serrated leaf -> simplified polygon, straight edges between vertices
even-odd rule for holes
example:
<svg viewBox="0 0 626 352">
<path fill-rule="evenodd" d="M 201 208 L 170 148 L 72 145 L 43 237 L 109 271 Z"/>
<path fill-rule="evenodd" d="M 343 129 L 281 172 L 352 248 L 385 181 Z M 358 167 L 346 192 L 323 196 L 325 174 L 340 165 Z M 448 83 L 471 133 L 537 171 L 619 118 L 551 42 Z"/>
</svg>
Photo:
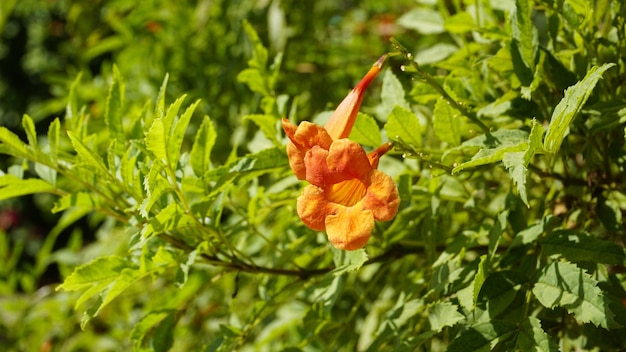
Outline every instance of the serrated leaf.
<svg viewBox="0 0 626 352">
<path fill-rule="evenodd" d="M 364 263 L 368 260 L 368 256 L 366 252 L 363 248 L 357 250 L 351 251 L 338 250 L 333 248 L 335 266 L 337 267 L 332 271 L 333 275 L 338 276 L 342 275 L 348 272 L 354 271 L 360 269 Z"/>
<path fill-rule="evenodd" d="M 517 325 L 506 321 L 495 321 L 476 324 L 463 331 L 448 347 L 447 352 L 475 352 L 490 351 L 502 340 L 506 340 L 517 331 Z"/>
<path fill-rule="evenodd" d="M 189 124 L 191 118 L 195 110 L 199 104 L 201 100 L 197 100 L 189 106 L 181 116 L 175 123 L 172 133 L 167 141 L 167 145 L 168 159 L 170 163 L 172 168 L 176 168 L 176 166 L 179 160 L 182 146 L 186 131 Z"/>
<path fill-rule="evenodd" d="M 212 122 L 209 116 L 205 116 L 199 130 L 197 131 L 193 145 L 190 154 L 190 162 L 193 170 L 196 176 L 201 177 L 211 166 L 211 152 L 214 145 L 217 134 Z"/>
<path fill-rule="evenodd" d="M 78 155 L 78 161 L 85 164 L 90 167 L 92 167 L 98 171 L 104 174 L 108 174 L 108 170 L 105 165 L 101 157 L 93 153 L 80 139 L 73 131 L 67 131 L 68 135 L 70 138 L 72 144 Z"/>
<path fill-rule="evenodd" d="M 531 18 L 531 12 L 533 8 L 531 0 L 516 0 L 514 8 L 512 12 L 512 19 L 511 23 L 513 40 L 511 43 L 512 54 L 514 69 L 518 77 L 524 86 L 530 86 L 535 72 L 535 60 L 538 44 L 537 40 L 536 29 Z"/>
<path fill-rule="evenodd" d="M 50 124 L 48 130 L 48 134 L 49 155 L 52 160 L 56 163 L 58 156 L 59 145 L 60 131 L 60 122 L 59 118 L 55 118 Z"/>
<path fill-rule="evenodd" d="M 556 106 L 552 114 L 544 142 L 544 148 L 551 153 L 555 153 L 559 150 L 570 124 L 575 116 L 582 108 L 591 94 L 597 83 L 602 77 L 604 72 L 615 65 L 614 63 L 608 63 L 599 67 L 593 66 L 587 73 L 584 78 L 573 86 L 566 89 L 564 97 Z"/>
<path fill-rule="evenodd" d="M 27 138 L 29 144 L 33 150 L 37 149 L 37 136 L 34 122 L 30 116 L 26 114 L 24 114 L 22 120 L 22 126 L 26 134 Z"/>
<path fill-rule="evenodd" d="M 374 118 L 366 114 L 359 112 L 356 120 L 352 130 L 348 138 L 360 144 L 373 147 L 377 147 L 382 144 L 379 126 Z"/>
<path fill-rule="evenodd" d="M 165 132 L 165 127 L 162 118 L 155 118 L 151 126 L 146 135 L 145 140 L 146 147 L 149 151 L 153 153 L 156 159 L 164 163 L 164 165 L 169 165 L 167 158 L 167 151 L 166 147 L 167 143 Z"/>
<path fill-rule="evenodd" d="M 56 288 L 56 290 L 61 290 L 72 291 L 81 290 L 101 282 L 111 282 L 116 278 L 123 269 L 131 265 L 125 258 L 118 256 L 110 256 L 106 257 L 99 257 L 88 263 L 78 267 L 67 277 L 63 283 Z"/>
<path fill-rule="evenodd" d="M 460 164 L 452 170 L 453 174 L 468 168 L 488 164 L 494 163 L 502 160 L 507 153 L 517 152 L 525 150 L 528 146 L 526 142 L 521 143 L 516 145 L 502 145 L 495 148 L 487 149 L 482 149 L 472 157 L 470 161 Z"/>
<path fill-rule="evenodd" d="M 15 134 L 6 128 L 0 125 L 0 142 L 3 142 L 0 145 L 0 152 L 5 154 L 12 155 L 17 157 L 26 158 L 30 158 L 32 154 L 27 144 L 26 144 Z"/>
<path fill-rule="evenodd" d="M 288 166 L 288 160 L 284 148 L 268 148 L 257 153 L 251 154 L 238 158 L 227 164 L 215 169 L 209 171 L 205 176 L 213 179 L 227 177 L 232 174 L 235 177 L 239 177 L 251 174 L 265 173 L 281 167 Z"/>
<path fill-rule="evenodd" d="M 97 199 L 94 194 L 83 192 L 77 192 L 79 193 L 68 194 L 60 198 L 54 205 L 51 211 L 54 213 L 57 213 L 65 210 L 71 207 L 79 207 L 91 209 L 95 210 L 99 203 Z"/>
<path fill-rule="evenodd" d="M 117 141 L 119 148 L 123 148 L 125 142 L 125 138 L 123 126 L 123 116 L 122 110 L 124 91 L 124 86 L 121 77 L 121 75 L 116 65 L 113 65 L 113 81 L 109 88 L 109 90 L 106 102 L 104 115 L 106 124 L 108 128 L 111 138 Z"/>
<path fill-rule="evenodd" d="M 558 346 L 542 328 L 541 325 L 540 320 L 529 315 L 520 325 L 520 332 L 518 337 L 516 349 L 520 351 L 543 352 L 558 352 Z"/>
<path fill-rule="evenodd" d="M 533 118 L 532 122 L 530 134 L 528 138 L 528 148 L 524 155 L 524 165 L 527 166 L 532 160 L 535 154 L 543 149 L 543 145 L 542 142 L 544 133 L 544 129 L 542 125 L 538 123 Z"/>
<path fill-rule="evenodd" d="M 277 132 L 276 128 L 276 124 L 278 120 L 275 116 L 263 114 L 252 114 L 250 115 L 246 115 L 242 120 L 249 120 L 255 123 L 259 127 L 263 134 L 266 138 L 276 145 L 280 144 L 276 136 Z"/>
<path fill-rule="evenodd" d="M 9 174 L 0 176 L 0 200 L 4 200 L 30 194 L 43 193 L 53 193 L 57 194 L 61 191 L 52 185 L 42 180 L 33 178 L 29 179 L 21 179 Z"/>
<path fill-rule="evenodd" d="M 396 106 L 400 106 L 406 109 L 410 109 L 409 105 L 406 101 L 404 88 L 399 80 L 391 70 L 387 70 L 383 77 L 381 91 L 381 104 L 380 119 L 384 122 L 388 117 L 388 116 Z"/>
<path fill-rule="evenodd" d="M 615 265 L 623 265 L 626 260 L 626 254 L 624 248 L 612 241 L 601 240 L 583 231 L 564 229 L 557 230 L 541 240 L 542 250 L 545 255 L 559 255 L 571 261 L 578 262 L 584 262 L 603 263 Z"/>
<path fill-rule="evenodd" d="M 528 277 L 514 271 L 500 271 L 492 274 L 487 277 L 482 286 L 477 300 L 480 305 L 489 315 L 489 319 L 496 319 L 504 312 L 508 310 L 522 289 L 529 281 Z"/>
<path fill-rule="evenodd" d="M 148 225 L 144 227 L 141 233 L 143 238 L 148 238 L 156 234 L 176 230 L 181 230 L 187 228 L 193 227 L 196 223 L 191 215 L 186 213 L 177 203 L 171 203 L 163 209 L 155 216 L 149 219 Z"/>
<path fill-rule="evenodd" d="M 435 331 L 439 332 L 445 327 L 449 327 L 453 326 L 458 322 L 466 318 L 458 312 L 458 306 L 455 305 L 449 302 L 437 302 L 427 308 L 427 314 L 431 329 Z"/>
<path fill-rule="evenodd" d="M 487 255 L 481 255 L 477 270 L 471 285 L 473 287 L 472 292 L 472 309 L 475 307 L 478 300 L 478 297 L 483 284 L 484 284 L 486 273 L 485 274 L 486 269 Z"/>
<path fill-rule="evenodd" d="M 417 116 L 409 110 L 400 106 L 393 107 L 393 109 L 384 127 L 387 134 L 391 140 L 397 140 L 417 148 L 421 147 L 421 127 Z"/>
<path fill-rule="evenodd" d="M 505 153 L 502 160 L 504 166 L 507 170 L 511 179 L 515 185 L 521 200 L 522 200 L 527 207 L 529 207 L 526 190 L 526 174 L 527 170 L 525 161 L 526 151 L 519 151 L 517 152 L 509 152 Z"/>
<path fill-rule="evenodd" d="M 68 94 L 68 101 L 66 105 L 66 112 L 64 120 L 70 127 L 69 129 L 76 132 L 79 132 L 78 127 L 80 125 L 79 112 L 79 108 L 78 99 L 76 91 L 82 77 L 82 72 L 77 75 L 75 79 L 70 86 Z"/>
<path fill-rule="evenodd" d="M 580 323 L 590 323 L 608 329 L 614 325 L 614 314 L 609 308 L 608 301 L 594 279 L 587 273 L 572 263 L 564 262 L 554 262 L 543 268 L 539 272 L 532 292 L 541 304 L 547 308 L 563 307 Z"/>
<path fill-rule="evenodd" d="M 165 97 L 167 85 L 169 78 L 169 73 L 166 73 L 166 74 L 162 83 L 159 90 L 156 100 L 155 108 L 157 116 L 162 116 L 165 112 Z"/>
<path fill-rule="evenodd" d="M 461 113 L 450 105 L 448 101 L 441 97 L 437 99 L 433 113 L 433 123 L 434 131 L 438 138 L 454 146 L 459 145 L 461 140 L 460 123 L 462 117 Z"/>
</svg>

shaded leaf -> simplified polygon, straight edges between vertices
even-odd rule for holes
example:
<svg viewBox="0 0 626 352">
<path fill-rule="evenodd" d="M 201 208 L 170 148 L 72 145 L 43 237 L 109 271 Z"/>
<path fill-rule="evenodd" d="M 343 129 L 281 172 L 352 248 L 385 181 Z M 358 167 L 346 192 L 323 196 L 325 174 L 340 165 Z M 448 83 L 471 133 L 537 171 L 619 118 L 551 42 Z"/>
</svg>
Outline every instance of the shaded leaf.
<svg viewBox="0 0 626 352">
<path fill-rule="evenodd" d="M 612 264 L 615 265 L 624 265 L 626 258 L 625 249 L 614 242 L 599 239 L 583 231 L 563 229 L 553 232 L 541 240 L 542 250 L 546 255 L 559 255 L 571 261 L 580 262 L 588 261 L 588 262 Z"/>
<path fill-rule="evenodd" d="M 558 346 L 542 328 L 539 319 L 529 316 L 520 325 L 520 333 L 517 342 L 517 348 L 521 351 L 546 352 L 558 352 Z"/>
<path fill-rule="evenodd" d="M 472 325 L 468 329 L 463 331 L 448 347 L 447 351 L 452 352 L 467 352 L 490 351 L 501 341 L 509 338 L 517 331 L 517 326 L 511 322 L 493 320 L 494 321 Z"/>
<path fill-rule="evenodd" d="M 435 331 L 439 332 L 445 327 L 449 327 L 454 326 L 458 322 L 466 318 L 458 312 L 458 306 L 455 305 L 449 302 L 436 302 L 428 307 L 427 314 L 431 329 Z"/>
</svg>

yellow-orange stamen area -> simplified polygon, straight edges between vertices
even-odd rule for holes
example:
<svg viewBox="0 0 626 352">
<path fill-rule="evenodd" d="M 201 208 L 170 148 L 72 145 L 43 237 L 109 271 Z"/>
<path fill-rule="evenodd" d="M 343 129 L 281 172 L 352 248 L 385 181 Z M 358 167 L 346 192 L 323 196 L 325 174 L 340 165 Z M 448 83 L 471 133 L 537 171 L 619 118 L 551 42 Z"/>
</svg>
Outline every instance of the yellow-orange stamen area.
<svg viewBox="0 0 626 352">
<path fill-rule="evenodd" d="M 367 189 L 363 182 L 358 179 L 351 179 L 331 185 L 327 193 L 329 201 L 335 203 L 350 207 L 354 205 L 358 202 L 365 196 Z"/>
</svg>

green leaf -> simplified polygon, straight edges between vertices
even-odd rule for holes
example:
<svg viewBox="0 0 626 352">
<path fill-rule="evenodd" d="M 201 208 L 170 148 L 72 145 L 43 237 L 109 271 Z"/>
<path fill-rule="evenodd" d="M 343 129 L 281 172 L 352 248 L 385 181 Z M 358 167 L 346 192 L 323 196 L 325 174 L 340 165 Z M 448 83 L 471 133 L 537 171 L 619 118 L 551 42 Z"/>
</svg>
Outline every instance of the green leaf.
<svg viewBox="0 0 626 352">
<path fill-rule="evenodd" d="M 175 123 L 173 133 L 169 137 L 167 141 L 168 160 L 170 161 L 172 168 L 176 168 L 176 166 L 180 157 L 183 142 L 188 125 L 193 114 L 200 102 L 200 100 L 197 100 L 187 108 L 180 118 Z"/>
<path fill-rule="evenodd" d="M 157 215 L 149 219 L 148 225 L 144 227 L 141 233 L 143 238 L 148 238 L 154 235 L 170 231 L 186 229 L 195 226 L 195 220 L 191 215 L 186 213 L 177 203 L 170 203 L 169 205 L 156 214 Z"/>
<path fill-rule="evenodd" d="M 214 145 L 217 134 L 213 124 L 209 116 L 204 116 L 203 122 L 196 134 L 194 142 L 190 154 L 190 162 L 193 170 L 196 176 L 201 177 L 211 166 L 211 152 Z"/>
<path fill-rule="evenodd" d="M 597 82 L 601 79 L 604 72 L 616 64 L 608 63 L 599 67 L 593 66 L 581 81 L 566 89 L 564 98 L 558 104 L 555 108 L 552 114 L 544 142 L 544 148 L 551 153 L 555 153 L 559 150 L 563 140 L 573 119 L 582 108 L 591 94 Z"/>
<path fill-rule="evenodd" d="M 76 93 L 79 84 L 82 77 L 82 72 L 77 75 L 77 76 L 70 86 L 68 97 L 68 101 L 66 105 L 66 112 L 64 120 L 72 131 L 79 132 L 80 118 L 78 98 Z"/>
<path fill-rule="evenodd" d="M 238 177 L 250 175 L 257 175 L 269 172 L 275 169 L 285 167 L 289 165 L 284 148 L 271 148 L 265 149 L 257 153 L 251 154 L 238 158 L 231 162 L 218 168 L 209 171 L 205 176 L 211 178 L 228 177 L 229 174 Z"/>
<path fill-rule="evenodd" d="M 56 288 L 57 291 L 62 289 L 68 291 L 73 291 L 82 290 L 98 283 L 105 282 L 110 283 L 117 277 L 122 270 L 131 264 L 124 258 L 119 256 L 109 256 L 107 257 L 99 257 L 88 263 L 78 267 L 67 277 L 63 283 Z"/>
<path fill-rule="evenodd" d="M 155 118 L 151 126 L 146 135 L 145 140 L 146 147 L 149 151 L 153 153 L 156 159 L 160 161 L 165 165 L 169 165 L 167 158 L 167 141 L 165 127 L 162 118 Z"/>
<path fill-rule="evenodd" d="M 542 250 L 545 255 L 558 255 L 575 262 L 584 262 L 603 263 L 617 265 L 623 265 L 626 260 L 626 254 L 624 248 L 612 241 L 607 241 L 599 239 L 586 232 L 577 230 L 561 229 L 563 230 L 557 230 L 541 240 Z"/>
<path fill-rule="evenodd" d="M 532 160 L 535 154 L 540 151 L 543 151 L 543 146 L 542 141 L 544 133 L 544 129 L 542 125 L 538 123 L 533 118 L 532 122 L 530 134 L 528 138 L 528 148 L 524 155 L 524 165 L 527 166 Z"/>
<path fill-rule="evenodd" d="M 523 288 L 529 281 L 527 277 L 518 272 L 512 271 L 501 271 L 490 274 L 485 280 L 480 290 L 477 301 L 480 307 L 487 312 L 490 319 L 499 319 L 501 314 L 513 309 L 511 306 L 519 296 Z"/>
<path fill-rule="evenodd" d="M 88 166 L 94 168 L 96 172 L 100 172 L 107 175 L 109 174 L 108 170 L 103 161 L 101 157 L 93 153 L 79 138 L 73 131 L 67 131 L 68 135 L 70 138 L 72 144 L 78 155 L 78 162 L 83 163 Z"/>
<path fill-rule="evenodd" d="M 336 276 L 342 275 L 348 272 L 354 271 L 360 269 L 364 263 L 368 260 L 368 256 L 364 248 L 352 251 L 348 251 L 340 250 L 333 248 L 332 249 L 334 256 L 335 268 L 332 273 Z"/>
<path fill-rule="evenodd" d="M 32 153 L 27 144 L 26 144 L 15 134 L 6 128 L 0 125 L 0 142 L 3 142 L 0 145 L 0 153 L 6 154 L 28 159 L 32 158 Z"/>
<path fill-rule="evenodd" d="M 165 111 L 165 97 L 167 85 L 169 78 L 169 73 L 166 73 L 166 74 L 163 81 L 161 85 L 157 96 L 156 101 L 155 107 L 157 116 L 162 116 L 162 115 Z"/>
<path fill-rule="evenodd" d="M 387 134 L 391 140 L 397 140 L 417 148 L 421 147 L 421 127 L 417 116 L 409 110 L 400 106 L 393 107 L 393 109 L 384 127 Z"/>
<path fill-rule="evenodd" d="M 455 14 L 445 19 L 444 26 L 445 30 L 451 33 L 462 34 L 473 30 L 476 26 L 473 18 L 468 12 L 463 11 Z"/>
<path fill-rule="evenodd" d="M 96 198 L 94 194 L 83 192 L 77 192 L 79 193 L 68 194 L 60 198 L 54 205 L 51 211 L 54 213 L 57 213 L 65 210 L 71 207 L 77 207 L 86 208 L 94 210 L 98 207 L 99 203 L 98 199 Z"/>
<path fill-rule="evenodd" d="M 460 123 L 461 119 L 463 118 L 460 112 L 451 106 L 448 101 L 441 97 L 438 97 L 433 113 L 433 123 L 434 131 L 438 138 L 454 146 L 458 146 L 461 140 Z"/>
<path fill-rule="evenodd" d="M 471 285 L 473 287 L 472 302 L 473 303 L 472 307 L 473 309 L 476 305 L 480 291 L 485 281 L 487 260 L 488 256 L 486 255 L 481 255 L 477 270 Z"/>
<path fill-rule="evenodd" d="M 172 315 L 176 311 L 169 309 L 152 311 L 146 315 L 137 323 L 133 327 L 130 333 L 130 338 L 133 343 L 133 347 L 135 351 L 139 351 L 150 346 L 155 332 L 155 327 L 160 325 L 166 318 Z"/>
<path fill-rule="evenodd" d="M 389 115 L 396 106 L 402 107 L 410 111 L 410 107 L 405 98 L 405 92 L 401 83 L 391 70 L 387 70 L 384 75 L 381 90 L 381 108 L 379 116 L 382 122 L 387 120 Z"/>
<path fill-rule="evenodd" d="M 587 273 L 572 263 L 564 262 L 555 262 L 542 268 L 538 274 L 532 292 L 542 305 L 547 308 L 564 307 L 579 323 L 592 323 L 607 329 L 614 326 L 614 314 L 609 308 L 608 301 L 601 289 L 597 286 L 598 282 Z"/>
<path fill-rule="evenodd" d="M 518 77 L 524 86 L 530 86 L 535 72 L 535 60 L 538 44 L 536 30 L 531 18 L 531 13 L 533 5 L 531 0 L 516 0 L 514 9 L 512 13 L 512 32 L 513 40 L 511 45 L 514 69 Z"/>
<path fill-rule="evenodd" d="M 54 162 L 56 162 L 58 155 L 59 148 L 60 128 L 60 122 L 59 118 L 55 118 L 49 126 L 48 133 L 49 155 Z"/>
<path fill-rule="evenodd" d="M 42 180 L 33 178 L 29 179 L 21 179 L 8 174 L 0 176 L 0 200 L 4 200 L 30 194 L 43 193 L 52 193 L 57 194 L 61 192 L 58 189 L 52 185 Z"/>
<path fill-rule="evenodd" d="M 360 144 L 372 147 L 377 147 L 382 144 L 379 126 L 374 118 L 366 114 L 359 112 L 356 120 L 352 130 L 348 138 Z"/>
<path fill-rule="evenodd" d="M 520 331 L 517 342 L 516 350 L 522 351 L 545 352 L 558 352 L 558 346 L 542 328 L 541 325 L 540 320 L 529 315 L 520 325 Z"/>
<path fill-rule="evenodd" d="M 278 120 L 275 116 L 264 114 L 252 114 L 250 115 L 246 115 L 242 120 L 249 120 L 255 123 L 260 129 L 265 137 L 277 146 L 279 143 L 276 134 L 277 136 L 276 124 Z"/>
<path fill-rule="evenodd" d="M 237 76 L 237 81 L 238 81 L 247 85 L 252 92 L 258 93 L 264 96 L 270 95 L 270 90 L 268 86 L 267 87 L 267 82 L 263 74 L 259 70 L 255 68 L 246 68 L 240 72 Z"/>
<path fill-rule="evenodd" d="M 32 149 L 35 150 L 37 149 L 37 136 L 35 126 L 33 121 L 31 117 L 30 116 L 25 114 L 22 119 L 22 126 L 26 134 L 28 142 Z"/>
<path fill-rule="evenodd" d="M 436 302 L 428 307 L 427 312 L 427 316 L 432 330 L 439 332 L 445 327 L 449 327 L 454 326 L 458 322 L 466 318 L 458 312 L 458 306 L 455 305 L 449 302 Z"/>
<path fill-rule="evenodd" d="M 515 185 L 521 200 L 522 200 L 527 207 L 530 207 L 528 202 L 526 190 L 526 176 L 527 170 L 524 159 L 527 151 L 520 151 L 518 152 L 509 152 L 505 153 L 502 160 L 504 166 L 509 173 L 510 178 L 511 178 Z"/>
<path fill-rule="evenodd" d="M 396 22 L 399 25 L 405 28 L 414 30 L 422 34 L 436 34 L 444 31 L 444 21 L 440 13 L 437 11 L 425 8 L 416 8 L 403 14 Z"/>
<path fill-rule="evenodd" d="M 526 142 L 521 143 L 516 145 L 502 145 L 495 148 L 489 149 L 482 149 L 472 157 L 470 161 L 460 164 L 452 170 L 453 174 L 461 171 L 468 168 L 488 164 L 494 163 L 502 160 L 507 153 L 518 152 L 526 150 L 528 146 Z"/>
<path fill-rule="evenodd" d="M 125 143 L 125 138 L 122 119 L 123 117 L 123 111 L 122 111 L 124 92 L 124 85 L 119 70 L 115 64 L 113 67 L 113 81 L 110 87 L 106 102 L 104 115 L 106 124 L 109 130 L 111 138 L 117 141 L 119 148 L 123 148 Z"/>
<path fill-rule="evenodd" d="M 490 322 L 481 323 L 470 326 L 467 330 L 465 330 L 448 346 L 447 351 L 450 352 L 474 352 L 491 351 L 500 341 L 509 339 L 517 330 L 517 326 L 511 322 L 494 320 Z"/>
</svg>

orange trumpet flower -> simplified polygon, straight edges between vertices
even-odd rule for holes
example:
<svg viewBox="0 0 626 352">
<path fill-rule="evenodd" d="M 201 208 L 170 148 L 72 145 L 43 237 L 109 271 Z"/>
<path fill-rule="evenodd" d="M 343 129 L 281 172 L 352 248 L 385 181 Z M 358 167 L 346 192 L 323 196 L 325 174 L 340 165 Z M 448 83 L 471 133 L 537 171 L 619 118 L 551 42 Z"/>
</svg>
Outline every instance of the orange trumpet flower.
<svg viewBox="0 0 626 352">
<path fill-rule="evenodd" d="M 306 186 L 297 201 L 297 211 L 304 224 L 313 230 L 326 231 L 330 242 L 337 248 L 347 250 L 363 248 L 369 239 L 374 226 L 374 220 L 385 221 L 391 220 L 397 212 L 400 200 L 396 186 L 391 177 L 377 170 L 379 158 L 393 147 L 388 142 L 367 155 L 364 149 L 358 143 L 347 139 L 356 119 L 363 97 L 364 91 L 379 73 L 388 56 L 384 55 L 376 62 L 365 76 L 340 104 L 324 127 L 305 121 L 297 127 L 286 119 L 282 119 L 283 129 L 290 140 L 287 149 L 290 165 L 298 179 L 309 181 L 310 185 Z"/>
</svg>

